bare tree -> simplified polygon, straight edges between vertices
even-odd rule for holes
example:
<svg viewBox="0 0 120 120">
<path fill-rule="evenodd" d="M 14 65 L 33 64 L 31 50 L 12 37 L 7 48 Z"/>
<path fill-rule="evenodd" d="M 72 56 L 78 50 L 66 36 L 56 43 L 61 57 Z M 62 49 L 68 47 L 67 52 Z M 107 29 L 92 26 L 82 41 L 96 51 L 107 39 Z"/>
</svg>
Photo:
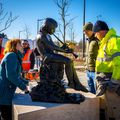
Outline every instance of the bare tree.
<svg viewBox="0 0 120 120">
<path fill-rule="evenodd" d="M 69 17 L 68 11 L 69 5 L 70 7 L 71 0 L 54 0 L 54 1 L 57 6 L 59 10 L 59 14 L 61 18 L 62 22 L 62 24 L 59 24 L 59 31 L 61 32 L 63 39 L 64 43 L 65 42 L 66 36 L 66 32 L 67 28 L 71 21 L 72 21 L 76 18 L 74 18 L 67 20 L 68 15 Z"/>
<path fill-rule="evenodd" d="M 12 22 L 14 21 L 19 17 L 17 16 L 13 17 L 12 12 L 4 12 L 3 4 L 0 0 L 0 32 L 2 32 L 11 26 Z"/>
<path fill-rule="evenodd" d="M 72 43 L 73 42 L 74 42 L 76 36 L 75 33 L 73 22 L 71 22 L 68 28 L 69 28 L 69 35 Z"/>
<path fill-rule="evenodd" d="M 29 29 L 27 25 L 25 23 L 25 30 L 24 28 L 25 31 L 26 39 L 30 39 L 29 38 L 31 34 Z"/>
</svg>

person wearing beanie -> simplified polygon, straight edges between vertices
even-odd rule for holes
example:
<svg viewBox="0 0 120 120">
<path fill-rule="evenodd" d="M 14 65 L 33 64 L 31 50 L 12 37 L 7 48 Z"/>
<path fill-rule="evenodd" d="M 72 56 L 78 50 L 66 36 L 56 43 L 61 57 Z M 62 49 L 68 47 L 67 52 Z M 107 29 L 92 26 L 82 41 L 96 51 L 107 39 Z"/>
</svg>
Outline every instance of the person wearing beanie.
<svg viewBox="0 0 120 120">
<path fill-rule="evenodd" d="M 87 78 L 89 89 L 90 92 L 94 94 L 96 93 L 95 86 L 96 86 L 95 81 L 95 63 L 99 47 L 98 44 L 98 40 L 95 36 L 92 30 L 93 26 L 94 25 L 90 22 L 86 23 L 83 27 L 83 31 L 86 36 L 87 37 L 88 37 L 87 41 L 88 40 L 87 44 L 88 42 L 87 46 L 86 51 L 87 56 L 86 57 L 85 67 L 87 71 Z"/>
<path fill-rule="evenodd" d="M 96 37 L 99 39 L 100 43 L 99 49 L 96 61 L 96 73 L 97 89 L 96 94 L 97 96 L 101 96 L 101 95 L 105 94 L 106 90 L 109 90 L 120 96 L 120 36 L 119 38 L 116 34 L 116 31 L 112 28 L 113 29 L 109 29 L 108 25 L 103 21 L 98 20 L 94 25 L 93 28 L 93 32 L 94 32 Z"/>
</svg>

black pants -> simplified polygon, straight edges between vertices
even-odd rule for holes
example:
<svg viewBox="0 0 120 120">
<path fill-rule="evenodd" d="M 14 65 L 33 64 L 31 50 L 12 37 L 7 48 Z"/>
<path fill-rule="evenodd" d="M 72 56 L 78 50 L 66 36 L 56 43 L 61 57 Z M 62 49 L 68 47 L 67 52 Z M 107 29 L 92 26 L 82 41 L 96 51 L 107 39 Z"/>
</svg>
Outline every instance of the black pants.
<svg viewBox="0 0 120 120">
<path fill-rule="evenodd" d="M 12 120 L 12 105 L 0 105 L 0 109 L 1 115 L 0 116 L 0 120 Z"/>
</svg>

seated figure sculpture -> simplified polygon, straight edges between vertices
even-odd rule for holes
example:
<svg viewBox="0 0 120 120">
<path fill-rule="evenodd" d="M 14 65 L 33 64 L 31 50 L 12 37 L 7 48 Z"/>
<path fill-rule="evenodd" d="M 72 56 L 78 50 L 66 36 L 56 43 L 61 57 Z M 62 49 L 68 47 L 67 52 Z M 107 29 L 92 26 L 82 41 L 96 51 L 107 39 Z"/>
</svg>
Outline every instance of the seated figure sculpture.
<svg viewBox="0 0 120 120">
<path fill-rule="evenodd" d="M 50 35 L 52 35 L 57 27 L 57 23 L 54 19 L 50 18 L 46 18 L 41 28 L 37 38 L 37 49 L 42 59 L 42 63 L 40 69 L 40 81 L 37 86 L 35 86 L 32 90 L 30 94 L 33 101 L 55 102 L 60 103 L 79 103 L 85 100 L 84 96 L 79 93 L 67 93 L 64 86 L 61 81 L 63 78 L 64 71 L 64 67 L 65 65 L 65 69 L 66 75 L 68 79 L 68 86 L 76 90 L 80 90 L 85 92 L 89 92 L 88 91 L 80 82 L 74 68 L 73 61 L 67 57 L 64 56 L 60 54 L 55 53 L 54 51 L 56 51 L 68 53 L 72 53 L 74 51 L 71 49 L 63 49 L 62 47 L 58 47 L 58 46 L 54 44 Z"/>
</svg>

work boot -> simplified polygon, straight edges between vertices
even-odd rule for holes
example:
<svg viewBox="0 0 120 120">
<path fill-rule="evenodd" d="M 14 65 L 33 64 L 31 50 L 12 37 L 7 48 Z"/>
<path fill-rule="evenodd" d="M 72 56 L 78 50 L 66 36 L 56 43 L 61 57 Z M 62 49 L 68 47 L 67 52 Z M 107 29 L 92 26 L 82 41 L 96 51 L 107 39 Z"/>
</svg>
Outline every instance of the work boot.
<svg viewBox="0 0 120 120">
<path fill-rule="evenodd" d="M 108 83 L 107 90 L 111 92 L 116 92 L 119 86 L 119 85 L 111 81 Z"/>
<path fill-rule="evenodd" d="M 107 90 L 111 91 L 109 92 L 115 92 L 119 97 L 120 95 L 120 85 L 114 81 L 112 81 L 108 83 Z"/>
</svg>

